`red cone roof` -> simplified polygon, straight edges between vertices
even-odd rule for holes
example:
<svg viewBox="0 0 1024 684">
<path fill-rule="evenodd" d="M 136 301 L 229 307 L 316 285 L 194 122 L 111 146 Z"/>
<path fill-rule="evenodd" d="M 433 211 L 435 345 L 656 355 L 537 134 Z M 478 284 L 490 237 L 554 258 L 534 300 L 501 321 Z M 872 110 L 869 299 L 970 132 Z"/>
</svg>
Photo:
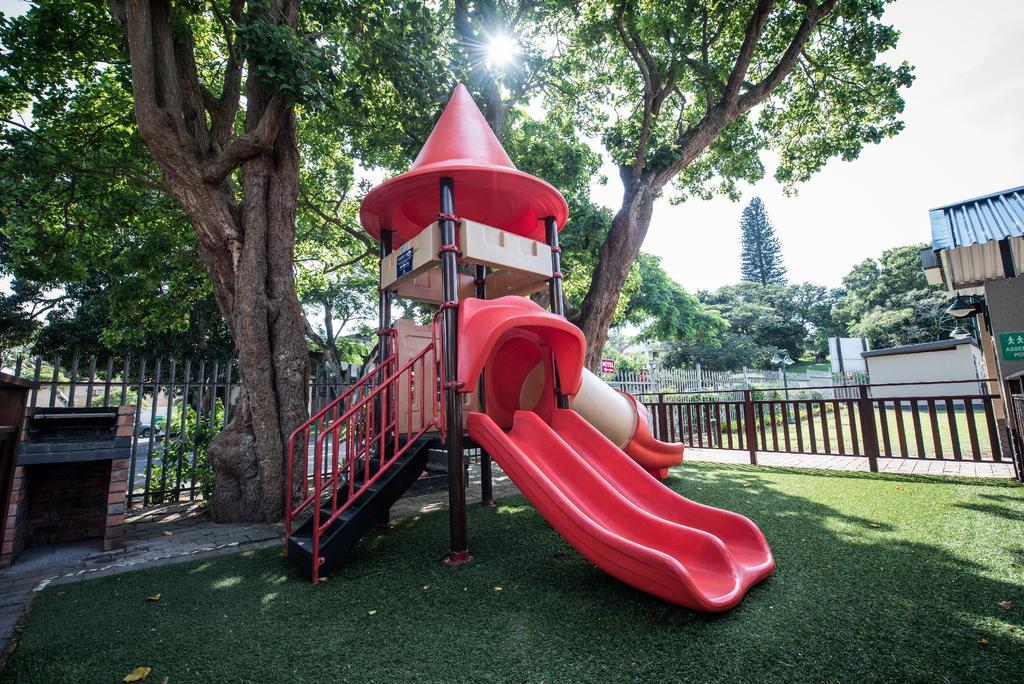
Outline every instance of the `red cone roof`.
<svg viewBox="0 0 1024 684">
<path fill-rule="evenodd" d="M 365 230 L 378 240 L 382 229 L 394 230 L 394 247 L 404 243 L 435 221 L 440 208 L 439 180 L 449 176 L 454 182 L 454 208 L 457 216 L 489 225 L 537 240 L 544 240 L 544 218 L 554 215 L 560 230 L 568 217 L 566 201 L 555 188 L 541 179 L 516 169 L 490 128 L 465 87 L 459 84 L 427 141 L 408 172 L 388 180 L 374 188 L 366 195 L 360 209 L 360 220 Z"/>
</svg>

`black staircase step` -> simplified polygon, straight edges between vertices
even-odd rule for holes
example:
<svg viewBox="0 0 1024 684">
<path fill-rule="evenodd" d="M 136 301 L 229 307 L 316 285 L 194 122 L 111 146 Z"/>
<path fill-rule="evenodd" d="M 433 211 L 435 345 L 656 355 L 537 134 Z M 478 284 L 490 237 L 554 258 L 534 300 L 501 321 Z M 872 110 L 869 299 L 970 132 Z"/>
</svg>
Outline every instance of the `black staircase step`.
<svg viewBox="0 0 1024 684">
<path fill-rule="evenodd" d="M 339 565 L 355 544 L 378 523 L 386 519 L 391 507 L 419 477 L 427 463 L 427 452 L 433 440 L 421 439 L 382 473 L 378 480 L 368 487 L 321 536 L 319 553 L 322 560 L 318 575 L 323 576 Z M 313 562 L 312 549 L 312 517 L 294 530 L 288 541 L 288 558 L 308 575 L 312 575 Z M 321 508 L 321 524 L 331 515 L 330 505 Z M 357 477 L 356 486 L 360 486 L 363 478 Z M 343 491 L 347 498 L 347 485 Z M 342 500 L 339 492 L 339 506 Z"/>
</svg>

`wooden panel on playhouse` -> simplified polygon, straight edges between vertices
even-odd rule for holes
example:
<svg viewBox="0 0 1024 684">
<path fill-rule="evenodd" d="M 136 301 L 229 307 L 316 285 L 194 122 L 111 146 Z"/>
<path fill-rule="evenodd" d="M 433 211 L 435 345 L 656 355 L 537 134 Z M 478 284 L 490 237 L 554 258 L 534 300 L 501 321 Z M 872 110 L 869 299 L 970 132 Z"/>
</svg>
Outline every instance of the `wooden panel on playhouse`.
<svg viewBox="0 0 1024 684">
<path fill-rule="evenodd" d="M 459 260 L 461 264 L 487 266 L 490 270 L 487 277 L 487 299 L 509 295 L 527 296 L 545 288 L 552 275 L 550 247 L 546 244 L 486 225 L 467 220 L 460 220 L 458 230 Z M 439 251 L 441 246 L 440 233 L 436 224 L 430 224 L 415 237 L 381 260 L 381 289 L 392 291 L 399 297 L 439 304 L 442 300 Z M 459 298 L 474 296 L 473 273 L 464 272 L 459 274 Z"/>
<path fill-rule="evenodd" d="M 434 418 L 436 385 L 435 380 L 434 354 L 428 354 L 423 368 L 425 377 L 421 377 L 421 367 L 418 362 L 414 367 L 415 378 L 412 389 L 412 423 L 413 432 L 418 431 L 420 427 Z M 419 325 L 408 319 L 398 319 L 394 324 L 398 334 L 398 367 L 401 367 L 431 342 L 432 327 L 428 325 Z M 399 380 L 398 408 L 399 432 L 406 435 L 409 428 L 410 383 L 408 374 L 402 374 Z M 468 412 L 478 410 L 479 402 L 476 392 L 462 394 L 464 424 Z"/>
</svg>

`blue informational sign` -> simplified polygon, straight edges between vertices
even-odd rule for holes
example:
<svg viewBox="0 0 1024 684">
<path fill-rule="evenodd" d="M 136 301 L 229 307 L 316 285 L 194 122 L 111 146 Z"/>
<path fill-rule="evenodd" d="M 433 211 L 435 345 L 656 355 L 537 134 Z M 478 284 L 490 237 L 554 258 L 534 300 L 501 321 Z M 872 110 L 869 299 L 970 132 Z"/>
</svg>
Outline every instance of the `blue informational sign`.
<svg viewBox="0 0 1024 684">
<path fill-rule="evenodd" d="M 400 251 L 396 258 L 396 277 L 400 277 L 412 271 L 413 261 L 414 250 L 412 246 L 409 246 Z"/>
</svg>

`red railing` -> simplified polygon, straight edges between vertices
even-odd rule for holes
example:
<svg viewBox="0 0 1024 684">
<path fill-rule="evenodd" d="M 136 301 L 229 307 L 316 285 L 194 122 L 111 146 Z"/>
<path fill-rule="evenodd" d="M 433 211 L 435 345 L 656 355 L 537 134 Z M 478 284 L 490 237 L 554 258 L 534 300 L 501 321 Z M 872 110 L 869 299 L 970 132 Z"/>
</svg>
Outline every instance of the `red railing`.
<svg viewBox="0 0 1024 684">
<path fill-rule="evenodd" d="M 288 448 L 285 496 L 286 502 L 285 539 L 291 534 L 292 525 L 297 513 L 309 505 L 312 474 L 309 467 L 310 451 L 320 435 L 355 403 L 367 395 L 386 378 L 392 374 L 397 363 L 396 330 L 389 331 L 391 353 L 379 364 L 366 373 L 342 394 L 314 414 L 291 434 Z M 296 506 L 293 502 L 297 495 L 301 502 Z"/>
<path fill-rule="evenodd" d="M 393 464 L 409 450 L 418 439 L 435 426 L 436 385 L 436 358 L 435 345 L 431 343 L 395 370 L 393 357 L 362 379 L 362 392 L 355 388 L 337 402 L 337 413 L 315 437 L 311 487 L 303 465 L 301 500 L 293 506 L 290 486 L 286 536 L 290 534 L 295 519 L 308 513 L 312 518 L 313 581 L 317 581 L 321 536 Z M 319 421 L 324 422 L 334 409 L 327 408 L 294 433 L 289 448 L 290 484 L 297 442 L 302 444 L 303 462 L 306 463 L 310 431 Z M 385 375 L 384 370 L 391 371 L 378 381 L 373 379 Z M 323 508 L 330 507 L 325 519 Z"/>
</svg>

